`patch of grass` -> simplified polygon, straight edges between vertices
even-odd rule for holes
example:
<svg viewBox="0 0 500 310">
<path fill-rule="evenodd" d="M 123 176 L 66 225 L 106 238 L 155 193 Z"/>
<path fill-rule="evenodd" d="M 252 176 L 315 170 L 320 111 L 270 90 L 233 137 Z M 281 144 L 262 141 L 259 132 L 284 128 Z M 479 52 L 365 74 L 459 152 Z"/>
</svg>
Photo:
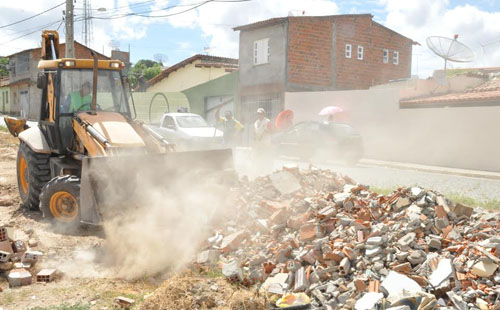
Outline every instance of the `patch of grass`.
<svg viewBox="0 0 500 310">
<path fill-rule="evenodd" d="M 71 305 L 64 303 L 62 304 L 57 306 L 41 307 L 30 308 L 30 310 L 90 310 L 90 305 L 86 305 L 80 304 Z"/>
<path fill-rule="evenodd" d="M 218 278 L 223 277 L 222 271 L 220 269 L 216 268 L 211 268 L 206 271 L 202 273 L 199 274 L 202 276 L 208 278 Z"/>
<path fill-rule="evenodd" d="M 0 127 L 0 132 L 7 132 L 5 133 L 9 132 L 7 127 L 1 126 Z"/>
<path fill-rule="evenodd" d="M 0 303 L 1 305 L 4 301 L 6 305 L 10 304 L 14 301 L 14 297 L 12 293 L 10 292 L 3 292 L 1 298 L 0 299 Z"/>
<path fill-rule="evenodd" d="M 442 195 L 450 200 L 454 203 L 459 203 L 473 208 L 480 207 L 484 209 L 491 210 L 500 210 L 500 200 L 495 199 L 485 200 L 476 199 L 459 193 L 442 193 Z M 397 188 L 389 188 L 377 187 L 371 186 L 369 190 L 376 193 L 386 195 L 390 195 Z"/>
<path fill-rule="evenodd" d="M 444 196 L 451 200 L 454 203 L 459 203 L 467 206 L 474 207 L 481 207 L 485 209 L 492 210 L 500 210 L 500 201 L 495 199 L 487 200 L 481 200 L 472 198 L 459 193 L 446 193 L 448 194 L 444 194 Z"/>
<path fill-rule="evenodd" d="M 369 190 L 378 194 L 387 195 L 391 194 L 396 188 L 385 188 L 370 186 Z"/>
</svg>

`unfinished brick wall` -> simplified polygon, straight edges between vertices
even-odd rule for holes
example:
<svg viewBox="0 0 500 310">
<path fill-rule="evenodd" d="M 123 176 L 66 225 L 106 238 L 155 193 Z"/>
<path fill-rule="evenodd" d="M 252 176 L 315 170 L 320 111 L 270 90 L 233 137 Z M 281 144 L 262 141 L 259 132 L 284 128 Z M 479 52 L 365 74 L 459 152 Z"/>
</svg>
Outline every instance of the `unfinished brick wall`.
<svg viewBox="0 0 500 310">
<path fill-rule="evenodd" d="M 89 48 L 77 42 L 76 41 L 74 46 L 75 50 L 75 58 L 78 59 L 92 59 L 92 56 Z M 40 60 L 41 54 L 41 50 L 39 47 L 38 49 L 34 49 L 32 52 L 31 59 L 35 61 L 36 62 L 35 67 L 38 65 L 38 60 Z M 64 43 L 60 45 L 59 49 L 60 53 L 60 58 L 64 58 L 65 56 L 65 44 Z M 108 60 L 109 58 L 104 55 L 100 54 L 97 54 L 99 60 Z"/>
<path fill-rule="evenodd" d="M 372 21 L 371 16 L 367 15 L 362 16 L 339 16 L 335 18 L 333 27 L 336 44 L 335 59 L 336 67 L 335 71 L 336 77 L 336 90 L 361 89 L 366 89 L 374 85 L 386 83 L 391 80 L 411 77 L 411 57 L 412 41 L 381 25 Z M 345 58 L 345 50 L 346 44 L 351 44 L 352 48 L 352 53 L 351 58 Z M 357 49 L 359 45 L 363 46 L 363 60 L 357 60 Z M 393 51 L 399 51 L 399 65 L 393 64 Z M 388 48 L 389 52 L 388 63 L 383 63 L 383 50 Z"/>
<path fill-rule="evenodd" d="M 325 17 L 289 17 L 288 42 L 288 80 L 290 83 L 320 85 L 329 86 L 332 82 L 331 61 L 330 63 L 332 44 L 332 19 Z"/>
</svg>

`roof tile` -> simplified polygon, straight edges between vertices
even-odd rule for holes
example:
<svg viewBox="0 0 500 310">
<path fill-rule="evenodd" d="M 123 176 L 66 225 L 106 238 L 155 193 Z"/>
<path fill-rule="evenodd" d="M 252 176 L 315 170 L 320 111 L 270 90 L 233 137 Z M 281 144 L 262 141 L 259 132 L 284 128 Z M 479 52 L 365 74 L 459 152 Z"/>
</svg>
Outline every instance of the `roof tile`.
<svg viewBox="0 0 500 310">
<path fill-rule="evenodd" d="M 455 104 L 457 105 L 472 102 L 483 102 L 500 101 L 500 79 L 497 78 L 486 82 L 476 87 L 460 93 L 452 93 L 429 97 L 406 100 L 400 100 L 400 107 L 415 107 L 438 104 Z"/>
</svg>

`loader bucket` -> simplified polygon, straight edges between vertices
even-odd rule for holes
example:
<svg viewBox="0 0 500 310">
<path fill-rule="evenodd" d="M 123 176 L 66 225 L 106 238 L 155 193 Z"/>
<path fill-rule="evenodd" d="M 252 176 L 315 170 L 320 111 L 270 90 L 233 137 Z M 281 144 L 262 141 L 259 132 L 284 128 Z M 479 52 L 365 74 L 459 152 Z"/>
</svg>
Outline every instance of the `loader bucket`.
<svg viewBox="0 0 500 310">
<path fill-rule="evenodd" d="M 147 202 L 151 192 L 167 192 L 170 186 L 182 180 L 183 184 L 190 184 L 211 183 L 215 184 L 228 183 L 233 183 L 238 179 L 234 170 L 232 152 L 229 148 L 222 150 L 197 151 L 189 152 L 175 152 L 163 154 L 131 155 L 104 157 L 85 157 L 82 162 L 82 168 L 80 198 L 80 218 L 82 223 L 91 224 L 99 224 L 109 218 L 125 213 L 130 208 L 138 207 Z M 169 192 L 168 195 L 182 195 L 182 192 L 175 193 Z M 184 190 L 189 191 L 189 185 Z"/>
</svg>

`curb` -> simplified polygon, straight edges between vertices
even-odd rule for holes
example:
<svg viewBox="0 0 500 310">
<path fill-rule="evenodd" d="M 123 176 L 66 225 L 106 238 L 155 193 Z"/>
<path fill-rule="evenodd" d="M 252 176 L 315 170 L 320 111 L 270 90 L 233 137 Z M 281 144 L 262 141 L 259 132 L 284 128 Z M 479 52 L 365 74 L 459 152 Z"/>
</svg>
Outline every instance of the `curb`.
<svg viewBox="0 0 500 310">
<path fill-rule="evenodd" d="M 445 167 L 434 166 L 430 166 L 418 164 L 397 162 L 386 161 L 370 159 L 360 159 L 360 164 L 371 166 L 376 166 L 385 167 L 408 170 L 413 170 L 425 172 L 444 174 L 461 176 L 479 178 L 489 179 L 496 180 L 500 180 L 500 173 L 487 171 L 473 170 L 462 169 Z"/>
</svg>

